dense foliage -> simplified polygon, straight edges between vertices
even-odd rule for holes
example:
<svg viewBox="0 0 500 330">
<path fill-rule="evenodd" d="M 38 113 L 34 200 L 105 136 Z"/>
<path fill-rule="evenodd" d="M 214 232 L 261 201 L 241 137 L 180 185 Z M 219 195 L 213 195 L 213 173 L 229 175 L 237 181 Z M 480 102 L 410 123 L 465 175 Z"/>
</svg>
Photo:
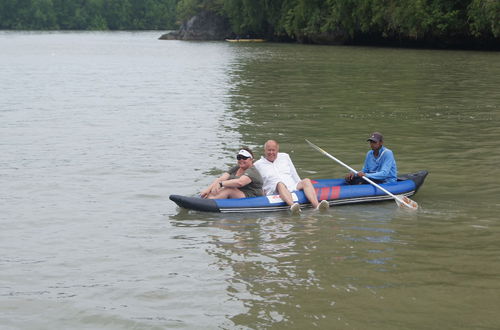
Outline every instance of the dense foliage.
<svg viewBox="0 0 500 330">
<path fill-rule="evenodd" d="M 179 0 L 178 15 L 181 19 L 191 15 L 198 10 L 212 8 L 230 20 L 233 30 L 237 34 L 255 34 L 273 38 L 289 38 L 305 42 L 313 42 L 323 35 L 341 35 L 350 40 L 358 38 L 391 39 L 400 39 L 430 41 L 451 41 L 464 42 L 472 39 L 498 41 L 500 37 L 500 0 Z"/>
<path fill-rule="evenodd" d="M 485 41 L 497 44 L 500 40 L 500 0 L 0 0 L 0 29 L 49 29 L 133 30 L 152 29 L 174 29 L 177 23 L 190 17 L 203 10 L 217 13 L 228 19 L 235 34 L 260 36 L 272 39 L 284 39 L 319 43 L 337 38 L 345 41 L 360 40 L 373 40 L 377 42 L 385 40 L 409 40 L 425 42 L 462 43 L 473 41 Z"/>
<path fill-rule="evenodd" d="M 177 0 L 0 0 L 0 29 L 65 30 L 135 30 L 158 29 L 175 29 Z"/>
</svg>

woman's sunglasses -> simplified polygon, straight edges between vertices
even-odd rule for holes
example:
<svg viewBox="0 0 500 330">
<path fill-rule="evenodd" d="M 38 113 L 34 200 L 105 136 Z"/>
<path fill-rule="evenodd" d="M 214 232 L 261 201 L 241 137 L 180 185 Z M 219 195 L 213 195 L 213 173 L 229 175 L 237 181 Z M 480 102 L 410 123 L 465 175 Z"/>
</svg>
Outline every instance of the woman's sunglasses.
<svg viewBox="0 0 500 330">
<path fill-rule="evenodd" d="M 236 157 L 237 160 L 245 160 L 249 158 L 251 157 L 246 157 L 242 155 L 239 155 L 239 153 Z"/>
</svg>

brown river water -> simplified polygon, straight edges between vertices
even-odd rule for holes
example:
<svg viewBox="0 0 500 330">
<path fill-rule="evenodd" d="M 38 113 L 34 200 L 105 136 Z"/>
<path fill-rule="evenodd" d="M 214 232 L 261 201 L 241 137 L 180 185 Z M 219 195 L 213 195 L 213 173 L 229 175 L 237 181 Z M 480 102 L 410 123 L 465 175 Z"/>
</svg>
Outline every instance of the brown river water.
<svg viewBox="0 0 500 330">
<path fill-rule="evenodd" d="M 292 44 L 159 41 L 159 32 L 51 32 L 0 32 L 0 329 L 416 329 L 500 329 L 500 180 L 496 171 L 500 162 L 500 53 L 494 52 L 452 51 L 298 45 Z M 430 173 L 420 191 L 413 198 L 421 207 L 417 213 L 400 210 L 393 201 L 333 207 L 323 214 L 306 209 L 299 217 L 284 212 L 235 215 L 186 212 L 167 199 L 170 194 L 195 195 L 234 162 L 235 152 L 244 144 L 260 155 L 267 138 L 279 140 L 282 151 L 289 152 L 302 178 L 340 178 L 347 171 L 305 144 L 307 138 L 354 168 L 361 168 L 368 145 L 365 138 L 374 130 L 384 133 L 386 146 L 393 150 L 401 173 L 425 169 Z"/>
</svg>

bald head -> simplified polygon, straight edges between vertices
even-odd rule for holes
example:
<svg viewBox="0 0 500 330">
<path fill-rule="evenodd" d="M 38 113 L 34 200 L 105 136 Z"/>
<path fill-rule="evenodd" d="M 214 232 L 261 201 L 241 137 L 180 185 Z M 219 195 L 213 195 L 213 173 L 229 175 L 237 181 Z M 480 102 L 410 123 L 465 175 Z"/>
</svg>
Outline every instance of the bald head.
<svg viewBox="0 0 500 330">
<path fill-rule="evenodd" d="M 265 150 L 269 145 L 269 147 L 273 147 L 279 149 L 279 145 L 277 141 L 273 140 L 268 140 L 264 145 Z"/>
<path fill-rule="evenodd" d="M 276 160 L 279 150 L 279 145 L 277 141 L 273 140 L 268 140 L 264 145 L 264 149 L 265 157 L 268 161 L 273 162 Z"/>
</svg>

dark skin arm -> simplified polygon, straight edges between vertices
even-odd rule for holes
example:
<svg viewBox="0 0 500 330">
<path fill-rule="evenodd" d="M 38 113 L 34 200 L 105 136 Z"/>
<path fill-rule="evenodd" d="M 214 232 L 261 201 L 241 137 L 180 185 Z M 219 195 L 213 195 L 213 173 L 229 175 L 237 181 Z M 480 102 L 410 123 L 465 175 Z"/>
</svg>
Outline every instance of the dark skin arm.
<svg viewBox="0 0 500 330">
<path fill-rule="evenodd" d="M 355 174 L 352 172 L 348 173 L 345 177 L 346 180 L 352 180 L 355 176 L 356 174 L 358 177 L 362 177 L 366 175 L 365 173 L 360 171 Z"/>
</svg>

